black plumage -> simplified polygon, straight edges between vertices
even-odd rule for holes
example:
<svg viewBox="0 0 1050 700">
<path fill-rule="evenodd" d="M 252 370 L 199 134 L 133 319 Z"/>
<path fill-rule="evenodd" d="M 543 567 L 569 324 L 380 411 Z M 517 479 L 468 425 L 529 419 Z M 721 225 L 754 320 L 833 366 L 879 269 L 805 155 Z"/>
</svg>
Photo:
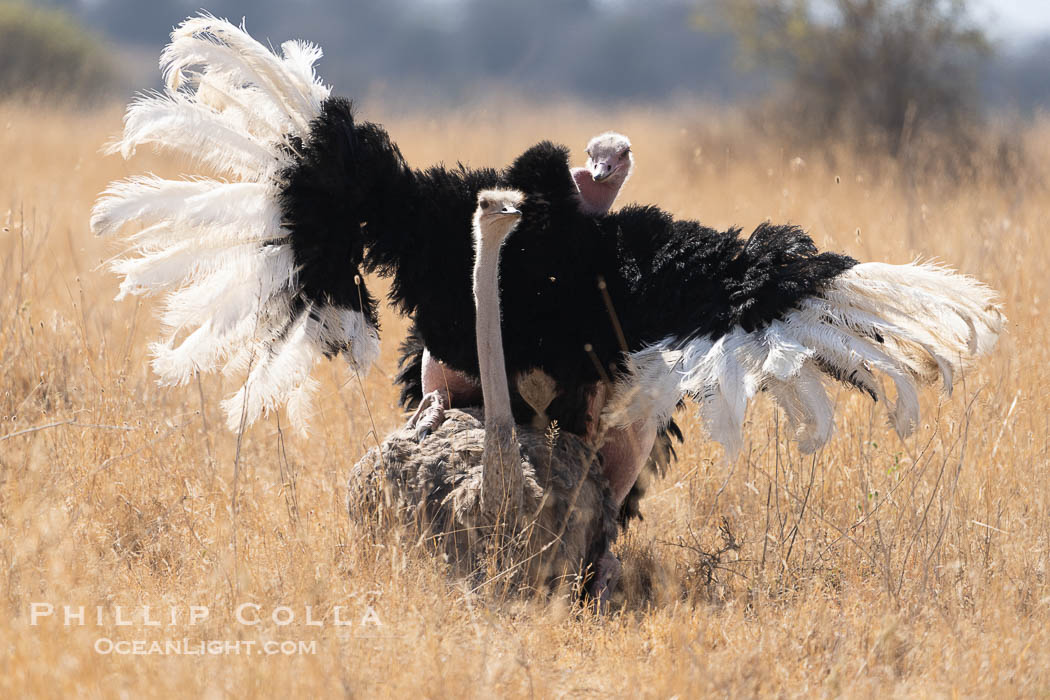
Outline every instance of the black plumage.
<svg viewBox="0 0 1050 700">
<path fill-rule="evenodd" d="M 394 379 L 400 387 L 399 404 L 407 410 L 412 410 L 416 408 L 423 395 L 422 373 L 423 367 L 423 352 L 425 347 L 421 334 L 413 322 L 409 328 L 405 338 L 399 346 L 398 369 Z"/>
<path fill-rule="evenodd" d="M 531 148 L 504 170 L 433 167 L 423 171 L 411 169 L 385 131 L 378 124 L 356 122 L 350 102 L 336 98 L 326 100 L 295 165 L 284 174 L 281 202 L 304 289 L 318 295 L 358 293 L 353 279 L 358 267 L 392 277 L 390 299 L 415 320 L 417 335 L 434 356 L 455 369 L 477 376 L 471 279 L 472 247 L 470 222 L 478 190 L 506 186 L 526 193 L 522 222 L 505 243 L 501 266 L 504 334 L 508 375 L 539 367 L 555 379 L 561 392 L 547 413 L 566 430 L 580 433 L 588 388 L 617 370 L 625 354 L 668 337 L 721 336 L 736 324 L 753 331 L 782 315 L 856 262 L 846 256 L 819 252 L 799 227 L 763 224 L 746 240 L 735 229 L 721 233 L 693 221 L 677 220 L 656 207 L 630 206 L 599 218 L 580 213 L 566 148 L 545 141 Z"/>
</svg>

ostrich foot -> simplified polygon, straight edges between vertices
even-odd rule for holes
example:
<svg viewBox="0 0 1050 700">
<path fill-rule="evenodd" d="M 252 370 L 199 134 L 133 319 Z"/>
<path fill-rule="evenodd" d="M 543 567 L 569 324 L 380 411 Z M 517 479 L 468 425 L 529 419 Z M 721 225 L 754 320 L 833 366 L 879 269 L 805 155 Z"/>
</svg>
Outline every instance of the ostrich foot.
<svg viewBox="0 0 1050 700">
<path fill-rule="evenodd" d="M 444 421 L 447 404 L 444 392 L 435 390 L 424 395 L 416 411 L 409 419 L 406 427 L 415 428 L 417 440 L 421 442 L 424 438 L 436 429 Z"/>
<path fill-rule="evenodd" d="M 592 583 L 591 593 L 598 602 L 598 611 L 603 614 L 608 612 L 610 598 L 612 591 L 616 588 L 622 573 L 622 566 L 618 558 L 611 551 L 606 551 L 599 559 L 595 568 L 595 577 Z"/>
</svg>

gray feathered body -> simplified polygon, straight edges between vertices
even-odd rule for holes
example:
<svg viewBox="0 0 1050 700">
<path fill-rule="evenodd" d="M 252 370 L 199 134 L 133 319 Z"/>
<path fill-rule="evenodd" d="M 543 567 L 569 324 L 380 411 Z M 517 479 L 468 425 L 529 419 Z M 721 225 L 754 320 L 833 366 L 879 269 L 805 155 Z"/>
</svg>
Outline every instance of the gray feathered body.
<svg viewBox="0 0 1050 700">
<path fill-rule="evenodd" d="M 373 448 L 354 466 L 349 481 L 348 505 L 352 518 L 373 518 L 382 527 L 397 523 L 414 529 L 426 543 L 445 555 L 453 574 L 481 583 L 487 577 L 511 567 L 500 579 L 502 584 L 541 591 L 587 584 L 598 560 L 616 538 L 618 508 L 613 500 L 594 449 L 572 434 L 547 435 L 519 426 L 516 431 L 521 450 L 525 486 L 522 522 L 509 533 L 497 533 L 481 509 L 482 461 L 485 433 L 482 413 L 478 409 L 450 410 L 437 430 L 419 442 L 413 429 L 400 429 L 387 436 L 380 448 Z"/>
</svg>

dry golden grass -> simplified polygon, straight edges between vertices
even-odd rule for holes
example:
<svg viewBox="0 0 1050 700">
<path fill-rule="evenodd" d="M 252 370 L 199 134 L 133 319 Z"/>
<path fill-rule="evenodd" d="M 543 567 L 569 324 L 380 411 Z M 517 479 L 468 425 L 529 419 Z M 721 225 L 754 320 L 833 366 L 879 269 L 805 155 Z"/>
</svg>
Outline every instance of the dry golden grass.
<svg viewBox="0 0 1050 700">
<path fill-rule="evenodd" d="M 581 149 L 588 135 L 611 126 L 631 135 L 640 164 L 624 195 L 715 225 L 751 227 L 766 218 L 803 224 L 821 246 L 892 263 L 933 255 L 1001 289 L 1010 324 L 997 353 L 965 377 L 952 398 L 924 393 L 925 425 L 905 443 L 885 427 L 883 412 L 858 394 L 838 392 L 837 436 L 814 460 L 791 447 L 773 409 L 763 400 L 751 412 L 744 455 L 727 465 L 690 415 L 682 418 L 689 437 L 671 474 L 653 485 L 640 522 L 617 544 L 626 572 L 624 610 L 603 618 L 563 603 L 500 601 L 449 582 L 410 537 L 370 541 L 347 519 L 342 502 L 347 470 L 372 442 L 370 414 L 381 436 L 402 421 L 391 380 L 404 320 L 385 310 L 382 359 L 361 386 L 336 364 L 320 368 L 325 381 L 312 439 L 283 438 L 274 417 L 246 432 L 235 474 L 236 437 L 222 427 L 217 402 L 233 385 L 211 376 L 182 389 L 159 389 L 148 369 L 147 344 L 158 331 L 149 302 L 113 302 L 117 281 L 98 264 L 115 251 L 89 234 L 86 219 L 94 197 L 113 177 L 172 166 L 145 153 L 131 164 L 99 155 L 98 146 L 119 130 L 119 108 L 88 116 L 7 106 L 0 106 L 0 614 L 0 695 L 229 697 L 305 695 L 471 697 L 774 695 L 1047 695 L 1050 691 L 1050 486 L 1047 478 L 1049 338 L 1041 307 L 1050 302 L 1050 247 L 1047 240 L 1049 126 L 1032 126 L 1022 139 L 1029 166 L 1009 175 L 990 159 L 976 180 L 954 188 L 935 174 L 916 178 L 888 163 L 866 163 L 846 153 L 794 153 L 748 131 L 735 117 L 691 110 L 598 113 L 571 106 L 488 110 L 383 120 L 414 165 L 461 159 L 475 165 L 506 163 L 526 146 L 548 136 Z M 98 654 L 96 640 L 183 639 L 316 641 L 315 654 L 194 656 Z M 259 604 L 263 623 L 247 627 L 234 619 L 239 603 Z M 176 607 L 179 624 L 150 628 L 141 618 L 144 604 L 165 620 Z M 61 605 L 86 606 L 86 625 L 63 625 Z M 279 628 L 267 615 L 282 604 L 293 608 L 297 622 Z M 54 604 L 55 615 L 30 625 L 33 602 Z M 190 605 L 209 606 L 207 621 L 185 624 Z M 372 608 L 383 626 L 356 624 Z M 306 605 L 325 626 L 304 626 Z M 335 606 L 355 625 L 334 626 Z M 726 550 L 723 522 L 738 548 Z M 117 606 L 134 624 L 117 625 Z"/>
</svg>

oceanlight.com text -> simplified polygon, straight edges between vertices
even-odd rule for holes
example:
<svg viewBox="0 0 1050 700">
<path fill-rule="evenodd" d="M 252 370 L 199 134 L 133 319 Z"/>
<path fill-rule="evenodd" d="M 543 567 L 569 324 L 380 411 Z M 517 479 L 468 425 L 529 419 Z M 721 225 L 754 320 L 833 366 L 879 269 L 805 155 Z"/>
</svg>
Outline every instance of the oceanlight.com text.
<svg viewBox="0 0 1050 700">
<path fill-rule="evenodd" d="M 318 642 L 299 640 L 267 641 L 245 640 L 191 640 L 187 639 L 175 640 L 114 640 L 107 637 L 100 637 L 94 643 L 94 651 L 101 655 L 176 655 L 193 656 L 246 655 L 287 656 L 316 654 Z"/>
</svg>

